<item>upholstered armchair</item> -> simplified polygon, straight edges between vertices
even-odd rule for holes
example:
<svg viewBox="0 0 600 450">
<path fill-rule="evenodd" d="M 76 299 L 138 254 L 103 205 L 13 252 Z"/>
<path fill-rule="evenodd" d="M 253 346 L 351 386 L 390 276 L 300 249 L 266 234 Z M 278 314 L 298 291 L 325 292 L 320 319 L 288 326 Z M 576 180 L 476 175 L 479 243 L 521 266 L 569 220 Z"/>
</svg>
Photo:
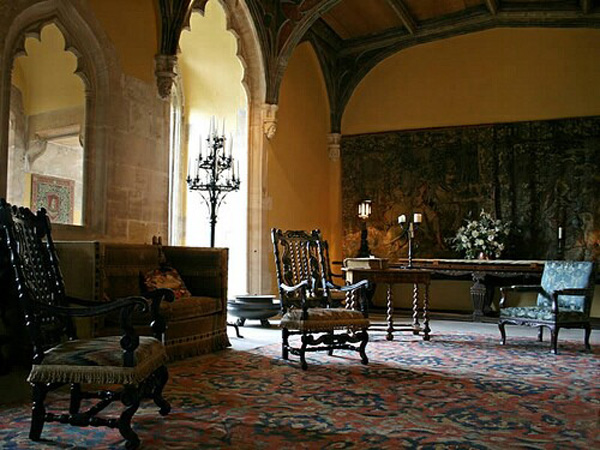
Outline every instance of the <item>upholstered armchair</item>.
<svg viewBox="0 0 600 450">
<path fill-rule="evenodd" d="M 170 405 L 161 395 L 168 378 L 166 365 L 167 355 L 162 342 L 166 324 L 160 313 L 161 300 L 173 301 L 173 292 L 167 289 L 154 292 L 150 303 L 143 297 L 130 297 L 102 303 L 81 300 L 65 295 L 63 280 L 51 235 L 50 222 L 44 209 L 35 214 L 28 209 L 13 207 L 2 200 L 0 204 L 0 234 L 9 252 L 18 299 L 24 313 L 24 322 L 31 340 L 33 356 L 31 371 L 28 380 L 32 387 L 32 416 L 29 436 L 31 440 L 39 441 L 45 423 L 52 422 L 83 427 L 105 426 L 118 429 L 125 439 L 128 450 L 140 446 L 140 439 L 131 426 L 131 421 L 143 398 L 152 398 L 162 416 L 169 413 Z M 74 319 L 94 317 L 113 312 L 120 312 L 122 335 L 88 339 L 79 339 Z M 49 392 L 65 385 L 70 385 L 70 401 L 67 413 L 58 414 L 46 411 L 46 397 Z M 151 307 L 153 336 L 138 336 L 132 325 L 132 316 L 135 311 L 143 312 Z M 116 419 L 97 415 L 115 401 L 120 401 L 125 407 Z M 98 399 L 88 410 L 82 410 L 83 399 Z M 89 391 L 82 389 L 84 385 L 90 387 L 98 385 L 109 389 Z M 114 385 L 122 386 L 121 390 L 111 390 Z"/>
<path fill-rule="evenodd" d="M 538 327 L 538 340 L 543 341 L 543 327 L 549 328 L 551 334 L 551 349 L 553 353 L 557 354 L 558 333 L 561 328 L 581 328 L 585 329 L 584 342 L 586 350 L 590 350 L 589 340 L 591 332 L 590 313 L 595 284 L 595 266 L 593 262 L 559 261 L 549 261 L 545 263 L 540 285 L 518 285 L 501 288 L 500 315 L 498 323 L 502 339 L 502 345 L 506 343 L 505 324 L 524 325 Z M 536 306 L 508 306 L 508 295 L 510 291 L 517 292 L 538 292 Z"/>
<path fill-rule="evenodd" d="M 290 353 L 300 357 L 302 370 L 307 370 L 305 355 L 307 351 L 328 351 L 330 356 L 337 349 L 353 350 L 359 353 L 363 364 L 367 364 L 366 347 L 368 340 L 369 321 L 365 291 L 369 282 L 365 280 L 352 285 L 338 286 L 329 281 L 330 271 L 325 262 L 323 243 L 320 232 L 316 229 L 310 233 L 304 231 L 272 229 L 272 237 L 278 285 L 281 301 L 282 357 L 287 360 Z M 340 291 L 344 300 L 344 307 L 332 307 L 332 291 Z M 290 343 L 290 336 L 299 335 L 301 343 L 299 347 Z"/>
</svg>

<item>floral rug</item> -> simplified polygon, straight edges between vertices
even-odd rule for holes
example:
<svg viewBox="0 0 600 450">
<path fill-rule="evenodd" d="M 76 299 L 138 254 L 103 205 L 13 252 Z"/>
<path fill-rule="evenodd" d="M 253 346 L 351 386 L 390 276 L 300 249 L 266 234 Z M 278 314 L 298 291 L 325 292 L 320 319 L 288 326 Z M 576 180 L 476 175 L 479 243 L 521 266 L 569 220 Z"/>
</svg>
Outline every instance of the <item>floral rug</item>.
<svg viewBox="0 0 600 450">
<path fill-rule="evenodd" d="M 362 367 L 356 353 L 340 352 L 331 357 L 324 352 L 309 354 L 307 372 L 302 371 L 295 356 L 289 361 L 280 360 L 280 345 L 271 345 L 247 352 L 230 350 L 173 364 L 169 367 L 171 379 L 165 392 L 174 409 L 169 416 L 161 417 L 150 403 L 144 403 L 132 421 L 145 449 L 192 449 L 215 448 L 244 449 L 510 449 L 580 449 L 600 448 L 600 348 L 585 354 L 582 342 L 559 342 L 559 355 L 551 355 L 548 342 L 539 343 L 533 338 L 509 337 L 507 347 L 499 346 L 499 336 L 434 334 L 428 343 L 416 336 L 405 334 L 388 343 L 381 335 L 375 335 L 367 348 L 371 364 Z M 125 448 L 118 431 L 101 428 L 78 428 L 54 424 L 46 424 L 39 444 L 28 441 L 29 404 L 16 407 L 0 407 L 0 449 Z M 56 393 L 59 401 L 66 399 L 65 393 Z"/>
</svg>

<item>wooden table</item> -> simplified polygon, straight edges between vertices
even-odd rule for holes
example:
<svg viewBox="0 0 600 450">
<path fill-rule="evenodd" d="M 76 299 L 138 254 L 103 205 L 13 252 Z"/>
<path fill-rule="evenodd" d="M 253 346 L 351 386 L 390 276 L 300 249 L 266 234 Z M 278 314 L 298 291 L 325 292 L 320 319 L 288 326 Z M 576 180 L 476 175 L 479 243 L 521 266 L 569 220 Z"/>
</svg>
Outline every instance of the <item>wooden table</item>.
<svg viewBox="0 0 600 450">
<path fill-rule="evenodd" d="M 539 284 L 544 266 L 544 261 L 534 260 L 470 260 L 448 259 L 413 259 L 413 268 L 431 271 L 432 279 L 461 280 L 471 280 L 473 284 L 470 289 L 471 300 L 473 307 L 473 321 L 481 321 L 483 317 L 492 313 L 492 303 L 495 288 L 514 284 Z M 390 264 L 392 268 L 406 265 L 407 260 L 399 259 Z"/>
<path fill-rule="evenodd" d="M 382 269 L 360 268 L 351 268 L 347 267 L 343 269 L 346 273 L 346 277 L 349 282 L 354 283 L 366 279 L 373 283 L 382 283 L 387 284 L 386 309 L 387 307 L 387 325 L 384 329 L 387 333 L 386 340 L 393 340 L 393 333 L 396 331 L 411 331 L 416 335 L 422 333 L 423 340 L 430 341 L 430 332 L 428 312 L 429 304 L 429 288 L 431 280 L 431 272 L 426 270 L 393 268 Z M 413 284 L 412 312 L 412 324 L 408 325 L 400 325 L 394 326 L 393 316 L 394 310 L 392 288 L 394 284 Z M 422 308 L 419 307 L 419 286 L 424 284 L 424 292 L 422 304 Z M 376 325 L 372 325 L 369 329 L 378 329 Z M 422 323 L 420 323 L 419 314 L 421 314 Z"/>
</svg>

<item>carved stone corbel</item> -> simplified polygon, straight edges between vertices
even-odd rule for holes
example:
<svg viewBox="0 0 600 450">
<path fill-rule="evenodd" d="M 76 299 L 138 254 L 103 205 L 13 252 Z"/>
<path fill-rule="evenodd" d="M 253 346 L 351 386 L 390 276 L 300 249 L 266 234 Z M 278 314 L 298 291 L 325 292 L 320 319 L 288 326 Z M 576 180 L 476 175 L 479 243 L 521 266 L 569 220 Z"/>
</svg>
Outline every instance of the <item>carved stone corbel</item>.
<svg viewBox="0 0 600 450">
<path fill-rule="evenodd" d="M 327 135 L 328 147 L 328 156 L 331 161 L 338 161 L 340 157 L 340 149 L 341 133 L 330 133 Z"/>
<path fill-rule="evenodd" d="M 272 139 L 276 132 L 277 126 L 277 122 L 276 113 L 278 109 L 278 104 L 264 104 L 263 107 L 263 131 L 268 140 Z"/>
<path fill-rule="evenodd" d="M 169 99 L 174 82 L 177 75 L 175 69 L 177 62 L 177 56 L 162 54 L 157 54 L 155 57 L 155 73 L 157 81 L 157 85 L 159 94 L 162 99 Z"/>
</svg>

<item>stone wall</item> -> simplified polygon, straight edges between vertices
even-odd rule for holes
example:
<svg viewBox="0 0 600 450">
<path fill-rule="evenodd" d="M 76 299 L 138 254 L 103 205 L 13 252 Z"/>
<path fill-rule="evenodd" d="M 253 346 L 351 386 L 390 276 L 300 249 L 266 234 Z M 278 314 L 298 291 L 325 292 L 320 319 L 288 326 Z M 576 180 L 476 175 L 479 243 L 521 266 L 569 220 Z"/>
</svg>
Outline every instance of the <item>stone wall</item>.
<svg viewBox="0 0 600 450">
<path fill-rule="evenodd" d="M 114 110 L 118 113 L 111 122 L 110 145 L 107 150 L 107 237 L 114 241 L 124 241 L 134 243 L 150 243 L 153 235 L 167 236 L 168 208 L 169 126 L 168 103 L 159 99 L 155 86 L 124 74 L 121 79 L 122 96 L 112 98 L 117 103 Z"/>
</svg>

